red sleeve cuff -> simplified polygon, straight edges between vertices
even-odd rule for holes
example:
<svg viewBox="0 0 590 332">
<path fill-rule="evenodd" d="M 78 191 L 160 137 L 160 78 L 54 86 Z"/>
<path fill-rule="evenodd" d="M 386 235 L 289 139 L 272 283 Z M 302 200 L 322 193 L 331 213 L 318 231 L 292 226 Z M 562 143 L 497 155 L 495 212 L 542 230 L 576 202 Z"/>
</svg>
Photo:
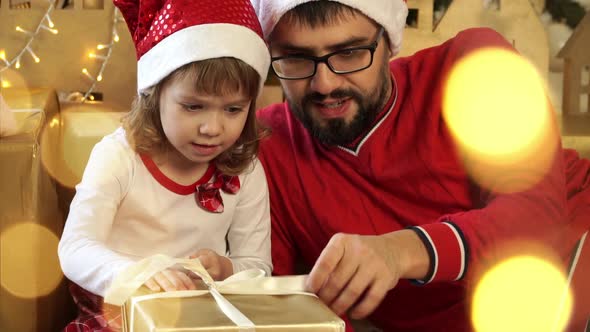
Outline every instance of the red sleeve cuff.
<svg viewBox="0 0 590 332">
<path fill-rule="evenodd" d="M 429 224 L 411 227 L 418 235 L 426 247 L 430 257 L 430 265 L 429 272 L 423 280 L 413 280 L 419 284 L 424 284 L 436 281 L 454 281 L 462 279 L 466 272 L 468 257 L 468 247 L 462 232 L 456 225 L 449 221 Z"/>
</svg>

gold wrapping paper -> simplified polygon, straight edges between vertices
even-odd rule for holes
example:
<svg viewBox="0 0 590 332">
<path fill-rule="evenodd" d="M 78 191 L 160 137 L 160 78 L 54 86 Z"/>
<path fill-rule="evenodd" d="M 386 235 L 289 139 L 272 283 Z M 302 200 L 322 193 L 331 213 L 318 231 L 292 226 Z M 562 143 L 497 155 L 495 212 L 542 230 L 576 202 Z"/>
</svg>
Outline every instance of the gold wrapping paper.
<svg viewBox="0 0 590 332">
<path fill-rule="evenodd" d="M 305 295 L 223 295 L 227 299 L 256 325 L 255 331 L 297 332 L 302 331 L 335 332 L 344 331 L 344 322 L 332 312 L 316 297 Z M 141 301 L 135 304 L 134 331 L 129 330 L 129 321 L 131 306 L 131 301 L 127 301 L 123 309 L 124 332 L 143 332 L 147 331 L 160 332 L 180 331 L 185 332 L 220 331 L 241 331 L 221 310 L 213 298 L 209 293 L 202 296 L 177 298 L 160 298 Z M 149 290 L 144 287 L 137 292 L 135 296 L 150 294 Z"/>
<path fill-rule="evenodd" d="M 345 328 L 344 322 L 332 312 L 314 295 L 303 291 L 304 276 L 276 277 L 265 277 L 263 271 L 255 269 L 242 271 L 220 282 L 214 282 L 198 259 L 189 259 L 173 258 L 163 255 L 154 255 L 143 259 L 120 272 L 113 281 L 105 295 L 105 304 L 123 306 L 123 331 L 132 332 L 166 332 L 229 331 L 300 331 L 343 332 Z M 195 273 L 203 280 L 199 290 L 155 293 L 142 286 L 153 274 L 173 266 L 179 266 Z"/>
</svg>

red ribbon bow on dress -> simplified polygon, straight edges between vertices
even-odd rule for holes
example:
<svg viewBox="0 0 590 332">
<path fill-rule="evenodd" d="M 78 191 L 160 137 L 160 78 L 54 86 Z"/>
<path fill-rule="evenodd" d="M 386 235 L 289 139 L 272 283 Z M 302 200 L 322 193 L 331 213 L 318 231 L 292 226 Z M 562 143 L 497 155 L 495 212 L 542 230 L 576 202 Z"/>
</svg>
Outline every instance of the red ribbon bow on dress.
<svg viewBox="0 0 590 332">
<path fill-rule="evenodd" d="M 196 199 L 199 206 L 208 211 L 215 213 L 222 213 L 224 209 L 223 201 L 221 196 L 220 189 L 229 194 L 236 194 L 240 188 L 240 182 L 238 176 L 231 176 L 225 175 L 218 171 L 214 175 L 215 178 L 213 182 L 202 184 L 196 187 Z"/>
</svg>

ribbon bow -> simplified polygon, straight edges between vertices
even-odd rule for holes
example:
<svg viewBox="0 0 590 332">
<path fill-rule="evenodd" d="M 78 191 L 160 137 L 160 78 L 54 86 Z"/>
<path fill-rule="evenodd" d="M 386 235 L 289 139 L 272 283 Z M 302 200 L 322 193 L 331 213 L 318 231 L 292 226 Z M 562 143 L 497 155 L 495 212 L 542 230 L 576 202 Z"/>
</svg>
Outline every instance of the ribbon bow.
<svg viewBox="0 0 590 332">
<path fill-rule="evenodd" d="M 229 194 L 236 194 L 240 188 L 239 176 L 229 176 L 217 171 L 213 182 L 202 184 L 196 187 L 196 199 L 199 206 L 208 211 L 215 213 L 222 213 L 224 210 L 223 200 L 221 196 L 220 189 Z"/>
<path fill-rule="evenodd" d="M 297 295 L 316 296 L 313 294 L 305 292 L 303 287 L 306 276 L 264 277 L 263 270 L 251 269 L 242 271 L 222 281 L 214 281 L 198 259 L 187 259 L 173 258 L 159 254 L 145 258 L 123 270 L 115 277 L 105 295 L 104 302 L 118 306 L 124 305 L 126 301 L 130 300 L 130 308 L 127 312 L 128 318 L 126 331 L 135 332 L 135 322 L 136 306 L 141 302 L 152 299 L 172 297 L 177 298 L 202 296 L 208 293 L 212 296 L 220 309 L 241 331 L 255 331 L 255 324 L 223 296 L 223 294 L 270 295 Z M 207 286 L 207 290 L 191 290 L 155 293 L 146 295 L 132 296 L 147 280 L 157 273 L 177 264 L 199 276 Z M 344 331 L 344 322 L 341 322 L 341 331 Z"/>
</svg>

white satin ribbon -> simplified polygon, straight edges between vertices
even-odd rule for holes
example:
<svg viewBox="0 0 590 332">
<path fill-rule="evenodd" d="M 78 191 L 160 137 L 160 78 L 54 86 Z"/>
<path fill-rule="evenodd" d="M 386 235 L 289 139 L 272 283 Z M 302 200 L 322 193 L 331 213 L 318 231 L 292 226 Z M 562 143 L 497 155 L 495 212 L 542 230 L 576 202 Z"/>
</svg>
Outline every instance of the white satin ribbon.
<svg viewBox="0 0 590 332">
<path fill-rule="evenodd" d="M 290 295 L 294 294 L 315 296 L 314 294 L 305 292 L 304 287 L 305 276 L 271 277 L 265 277 L 264 271 L 256 269 L 246 270 L 233 275 L 223 281 L 215 282 L 202 265 L 198 259 L 187 259 L 173 258 L 163 255 L 154 255 L 138 262 L 120 273 L 114 280 L 107 292 L 104 299 L 106 303 L 121 306 L 148 280 L 157 273 L 175 265 L 179 265 L 197 274 L 208 287 L 208 290 L 194 290 L 163 292 L 133 297 L 131 301 L 129 328 L 130 332 L 134 332 L 134 317 L 136 304 L 142 301 L 158 298 L 201 296 L 208 293 L 212 295 L 220 309 L 241 331 L 254 331 L 255 326 L 253 322 L 228 301 L 222 294 Z"/>
</svg>

